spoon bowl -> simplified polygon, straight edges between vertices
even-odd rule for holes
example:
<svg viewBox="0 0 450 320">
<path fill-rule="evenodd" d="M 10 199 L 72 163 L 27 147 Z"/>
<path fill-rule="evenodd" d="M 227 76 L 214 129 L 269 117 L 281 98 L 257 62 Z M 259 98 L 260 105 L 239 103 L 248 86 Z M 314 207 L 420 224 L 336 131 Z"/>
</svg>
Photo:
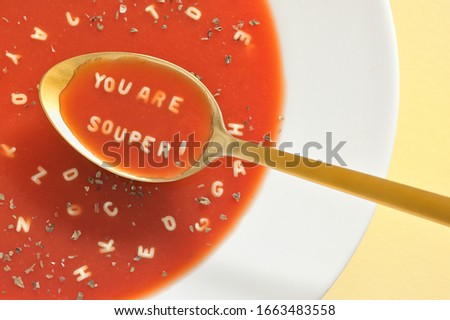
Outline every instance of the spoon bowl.
<svg viewBox="0 0 450 320">
<path fill-rule="evenodd" d="M 47 116 L 55 128 L 64 139 L 76 150 L 88 159 L 99 166 L 119 176 L 137 181 L 156 183 L 170 182 L 182 179 L 191 176 L 206 167 L 213 159 L 212 148 L 209 153 L 204 153 L 201 159 L 181 174 L 162 178 L 145 175 L 137 175 L 126 172 L 117 166 L 110 165 L 98 156 L 79 139 L 70 128 L 68 124 L 63 118 L 61 111 L 61 101 L 60 96 L 76 75 L 80 67 L 91 61 L 119 61 L 125 58 L 138 59 L 153 67 L 162 67 L 174 71 L 177 76 L 186 79 L 194 84 L 200 89 L 206 98 L 211 112 L 211 124 L 208 124 L 214 129 L 211 133 L 210 140 L 226 145 L 226 140 L 228 134 L 223 124 L 223 118 L 219 107 L 213 96 L 203 83 L 196 78 L 193 74 L 167 61 L 154 57 L 135 53 L 117 52 L 99 52 L 74 57 L 59 63 L 52 67 L 43 77 L 40 83 L 39 92 L 41 103 Z"/>
<path fill-rule="evenodd" d="M 162 59 L 140 54 L 123 52 L 100 52 L 75 57 L 64 61 L 51 68 L 42 78 L 39 91 L 41 103 L 50 121 L 56 129 L 72 147 L 92 162 L 113 173 L 129 179 L 146 182 L 159 183 L 179 180 L 190 176 L 198 172 L 219 158 L 227 156 L 275 169 L 340 191 L 450 226 L 450 198 L 349 169 L 325 163 L 282 151 L 261 144 L 241 140 L 231 135 L 225 127 L 220 108 L 214 97 L 205 85 L 194 75 L 178 66 Z M 182 80 L 189 84 L 192 90 L 198 90 L 203 99 L 204 107 L 209 108 L 209 116 L 205 124 L 209 131 L 209 138 L 201 147 L 201 153 L 184 171 L 178 171 L 172 175 L 161 176 L 144 172 L 136 173 L 125 170 L 120 166 L 109 163 L 79 138 L 64 119 L 62 111 L 61 95 L 78 73 L 83 65 L 91 62 L 121 64 L 125 59 L 135 59 L 150 69 L 149 78 L 155 70 L 162 70 L 164 77 L 170 76 L 173 81 Z"/>
</svg>

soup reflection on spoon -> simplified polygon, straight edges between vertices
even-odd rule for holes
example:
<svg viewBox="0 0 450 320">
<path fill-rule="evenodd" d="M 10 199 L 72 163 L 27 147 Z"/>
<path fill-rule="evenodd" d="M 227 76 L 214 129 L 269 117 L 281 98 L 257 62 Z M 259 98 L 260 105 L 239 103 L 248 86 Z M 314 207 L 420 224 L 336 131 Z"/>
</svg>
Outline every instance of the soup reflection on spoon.
<svg viewBox="0 0 450 320">
<path fill-rule="evenodd" d="M 450 226 L 450 198 L 377 177 L 292 154 L 259 144 L 238 139 L 231 135 L 225 128 L 219 106 L 213 96 L 202 82 L 194 75 L 174 64 L 157 58 L 140 54 L 121 52 L 101 52 L 74 57 L 56 65 L 45 74 L 40 85 L 40 95 L 41 103 L 50 121 L 67 142 L 89 160 L 117 175 L 138 181 L 158 183 L 174 181 L 188 177 L 208 166 L 214 166 L 216 159 L 228 156 L 241 159 L 257 165 L 262 165 L 362 198 Z"/>
<path fill-rule="evenodd" d="M 204 88 L 193 85 L 191 76 L 181 75 L 177 69 L 169 67 L 162 63 L 150 62 L 138 57 L 122 57 L 117 59 L 99 58 L 86 61 L 76 68 L 75 74 L 63 88 L 59 96 L 59 107 L 54 114 L 61 113 L 62 121 L 72 134 L 69 141 L 77 140 L 84 148 L 82 153 L 90 152 L 90 159 L 95 158 L 101 166 L 118 174 L 137 180 L 159 182 L 170 181 L 187 174 L 190 168 L 201 159 L 203 149 L 212 136 L 213 116 L 208 95 L 204 95 Z"/>
</svg>

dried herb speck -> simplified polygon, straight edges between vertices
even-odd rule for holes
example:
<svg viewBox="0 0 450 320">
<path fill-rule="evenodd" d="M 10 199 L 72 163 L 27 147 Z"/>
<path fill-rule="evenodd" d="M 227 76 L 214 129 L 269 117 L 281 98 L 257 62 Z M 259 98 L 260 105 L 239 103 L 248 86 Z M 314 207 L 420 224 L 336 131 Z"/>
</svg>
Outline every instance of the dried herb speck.
<svg viewBox="0 0 450 320">
<path fill-rule="evenodd" d="M 258 20 L 254 19 L 253 19 L 249 21 L 249 24 L 252 26 L 256 26 L 260 25 L 260 22 Z"/>
<path fill-rule="evenodd" d="M 200 204 L 205 206 L 209 206 L 211 203 L 210 199 L 206 197 L 202 196 L 198 198 L 195 198 L 196 201 Z"/>
<path fill-rule="evenodd" d="M 45 228 L 48 233 L 52 233 L 54 230 L 54 224 L 48 223 L 45 227 Z"/>
<path fill-rule="evenodd" d="M 13 280 L 13 283 L 20 288 L 24 289 L 25 287 L 22 279 L 21 276 L 12 276 Z"/>
<path fill-rule="evenodd" d="M 74 230 L 74 231 L 71 237 L 71 240 L 75 240 L 74 241 L 78 240 L 81 235 L 81 231 L 79 230 Z"/>
<path fill-rule="evenodd" d="M 34 268 L 36 264 L 35 263 L 33 264 L 28 268 L 25 270 L 25 273 L 28 274 L 34 271 Z"/>
</svg>

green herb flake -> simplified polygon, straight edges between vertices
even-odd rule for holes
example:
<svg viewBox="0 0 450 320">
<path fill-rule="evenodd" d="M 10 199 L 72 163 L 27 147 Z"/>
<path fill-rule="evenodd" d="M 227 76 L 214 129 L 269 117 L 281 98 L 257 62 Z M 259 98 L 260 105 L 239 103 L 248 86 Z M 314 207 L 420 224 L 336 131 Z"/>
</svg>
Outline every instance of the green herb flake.
<svg viewBox="0 0 450 320">
<path fill-rule="evenodd" d="M 210 199 L 206 197 L 202 196 L 198 198 L 195 198 L 196 201 L 200 204 L 205 206 L 209 206 L 211 203 Z"/>
<path fill-rule="evenodd" d="M 75 241 L 78 240 L 81 235 L 81 231 L 79 230 L 74 230 L 74 231 L 71 237 L 71 240 Z"/>
<path fill-rule="evenodd" d="M 13 282 L 14 284 L 20 288 L 24 289 L 25 287 L 25 286 L 21 277 L 22 276 L 12 276 Z"/>
<path fill-rule="evenodd" d="M 91 288 L 96 288 L 97 286 L 97 284 L 93 281 L 95 280 L 89 280 L 87 283 L 87 285 Z"/>
<path fill-rule="evenodd" d="M 33 264 L 28 268 L 25 270 L 25 273 L 28 274 L 34 271 L 34 268 L 36 264 L 35 263 Z"/>
<path fill-rule="evenodd" d="M 37 282 L 32 282 L 33 290 L 37 290 L 40 289 L 40 284 L 37 280 Z"/>
<path fill-rule="evenodd" d="M 54 224 L 49 223 L 45 226 L 46 232 L 51 233 L 54 231 Z"/>
<path fill-rule="evenodd" d="M 249 21 L 249 24 L 252 26 L 256 26 L 260 25 L 260 22 L 258 20 L 254 19 L 253 19 Z"/>
<path fill-rule="evenodd" d="M 204 80 L 203 79 L 203 77 L 202 76 L 191 71 L 190 73 L 194 76 L 200 81 Z"/>
</svg>

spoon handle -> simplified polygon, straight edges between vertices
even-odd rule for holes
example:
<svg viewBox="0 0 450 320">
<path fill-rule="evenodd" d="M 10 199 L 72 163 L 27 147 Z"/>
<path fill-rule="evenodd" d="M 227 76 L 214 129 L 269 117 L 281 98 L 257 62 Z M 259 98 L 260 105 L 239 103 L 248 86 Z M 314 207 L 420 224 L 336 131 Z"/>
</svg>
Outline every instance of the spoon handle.
<svg viewBox="0 0 450 320">
<path fill-rule="evenodd" d="M 402 184 L 353 170 L 320 162 L 265 146 L 236 139 L 231 137 L 232 142 L 240 144 L 238 148 L 233 148 L 231 156 L 262 165 L 313 182 L 377 203 L 446 225 L 450 227 L 450 198 Z"/>
</svg>

